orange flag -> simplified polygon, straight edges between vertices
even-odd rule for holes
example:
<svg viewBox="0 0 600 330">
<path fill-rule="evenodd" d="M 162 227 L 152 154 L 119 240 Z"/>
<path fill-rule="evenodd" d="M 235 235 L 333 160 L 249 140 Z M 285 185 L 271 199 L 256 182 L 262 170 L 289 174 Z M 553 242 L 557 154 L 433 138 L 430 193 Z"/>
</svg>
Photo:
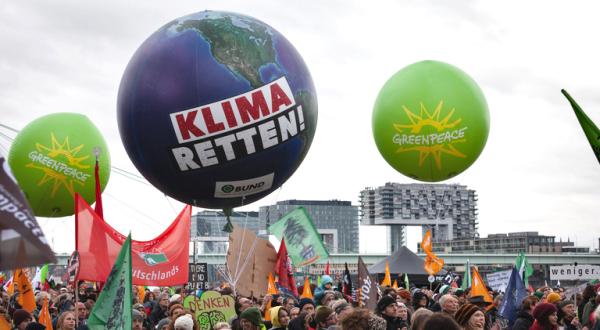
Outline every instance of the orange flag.
<svg viewBox="0 0 600 330">
<path fill-rule="evenodd" d="M 46 330 L 53 330 L 52 321 L 52 319 L 49 313 L 48 305 L 48 301 L 45 297 L 44 300 L 42 308 L 39 313 L 38 322 L 46 326 Z"/>
<path fill-rule="evenodd" d="M 9 323 L 6 318 L 2 315 L 0 315 L 0 330 L 8 330 L 12 329 L 11 325 Z"/>
<path fill-rule="evenodd" d="M 303 290 L 301 295 L 300 298 L 307 298 L 314 299 L 313 294 L 311 290 L 310 282 L 307 276 L 305 279 Z"/>
<path fill-rule="evenodd" d="M 424 268 L 427 273 L 431 275 L 438 273 L 442 269 L 444 265 L 444 260 L 436 256 L 432 251 L 432 245 L 431 230 L 427 230 L 427 231 L 423 238 L 421 243 L 421 247 L 426 254 L 424 265 Z"/>
<path fill-rule="evenodd" d="M 277 289 L 276 287 L 274 278 L 272 273 L 269 273 L 268 280 L 267 294 L 272 295 L 277 294 Z M 271 320 L 270 313 L 271 305 L 271 301 L 269 301 L 265 309 L 265 313 L 264 317 L 265 321 L 269 321 Z"/>
<path fill-rule="evenodd" d="M 493 303 L 493 299 L 489 293 L 484 282 L 481 277 L 476 267 L 472 267 L 472 280 L 471 295 L 472 297 L 477 296 L 483 296 L 485 302 Z"/>
<path fill-rule="evenodd" d="M 381 286 L 390 286 L 392 285 L 391 281 L 391 277 L 390 272 L 388 260 L 386 258 L 386 262 L 385 275 L 383 281 L 381 282 Z"/>
<path fill-rule="evenodd" d="M 145 302 L 143 302 L 145 295 L 145 287 L 143 285 L 139 285 L 138 287 L 137 285 L 138 291 L 138 302 L 143 304 Z"/>
<path fill-rule="evenodd" d="M 14 279 L 17 284 L 17 289 L 19 293 L 18 302 L 22 307 L 25 310 L 31 313 L 36 309 L 36 306 L 34 294 L 31 283 L 29 279 L 25 273 L 21 269 L 17 269 L 15 273 Z"/>
<path fill-rule="evenodd" d="M 397 289 L 398 289 L 398 286 L 397 281 L 395 278 L 394 281 L 392 285 L 392 288 Z"/>
</svg>

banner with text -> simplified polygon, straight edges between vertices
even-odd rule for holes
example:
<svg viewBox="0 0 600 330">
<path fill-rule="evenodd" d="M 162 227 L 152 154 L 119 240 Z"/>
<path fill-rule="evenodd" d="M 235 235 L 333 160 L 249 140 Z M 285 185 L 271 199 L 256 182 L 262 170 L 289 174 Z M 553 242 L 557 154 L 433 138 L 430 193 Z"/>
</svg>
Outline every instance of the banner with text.
<svg viewBox="0 0 600 330">
<path fill-rule="evenodd" d="M 207 290 L 209 285 L 208 278 L 207 267 L 208 267 L 207 263 L 195 263 L 197 264 L 189 263 L 188 282 L 185 289 L 189 290 Z"/>
<path fill-rule="evenodd" d="M 183 306 L 192 312 L 198 324 L 198 329 L 203 330 L 212 330 L 216 324 L 222 322 L 227 322 L 233 318 L 236 314 L 235 309 L 235 303 L 233 297 L 229 295 L 222 295 L 218 292 L 214 291 L 205 291 L 200 298 L 193 296 L 188 296 L 184 299 Z"/>
<path fill-rule="evenodd" d="M 596 265 L 563 265 L 559 266 L 550 266 L 550 280 L 589 280 L 600 279 L 600 266 Z"/>
<path fill-rule="evenodd" d="M 512 270 L 508 270 L 504 271 L 501 271 L 487 274 L 486 276 L 488 284 L 493 290 L 498 291 L 505 292 L 509 282 Z"/>
</svg>

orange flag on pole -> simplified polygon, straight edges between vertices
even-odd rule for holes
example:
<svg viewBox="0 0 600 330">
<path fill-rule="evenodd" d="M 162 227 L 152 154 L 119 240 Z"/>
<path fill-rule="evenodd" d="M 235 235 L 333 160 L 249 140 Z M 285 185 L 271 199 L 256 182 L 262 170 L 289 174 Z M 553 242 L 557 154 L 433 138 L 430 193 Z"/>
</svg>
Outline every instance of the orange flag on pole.
<svg viewBox="0 0 600 330">
<path fill-rule="evenodd" d="M 424 265 L 424 268 L 427 273 L 431 275 L 437 274 L 443 268 L 444 264 L 444 260 L 436 256 L 432 251 L 432 243 L 431 230 L 427 230 L 427 231 L 423 238 L 421 243 L 421 247 L 426 254 Z"/>
<path fill-rule="evenodd" d="M 390 286 L 392 285 L 390 272 L 388 260 L 386 258 L 386 262 L 385 275 L 383 281 L 381 282 L 381 286 Z"/>
<path fill-rule="evenodd" d="M 0 330 L 8 330 L 12 329 L 12 328 L 8 321 L 5 317 L 4 315 L 0 315 Z"/>
<path fill-rule="evenodd" d="M 277 294 L 277 289 L 276 287 L 274 278 L 272 273 L 269 273 L 268 280 L 267 294 L 272 295 Z M 265 313 L 264 317 L 265 321 L 269 321 L 271 320 L 270 313 L 271 305 L 271 301 L 269 301 L 265 309 Z"/>
<path fill-rule="evenodd" d="M 303 290 L 301 295 L 300 298 L 307 298 L 314 299 L 313 294 L 311 290 L 310 282 L 308 276 L 304 278 L 306 279 L 305 280 Z"/>
<path fill-rule="evenodd" d="M 139 285 L 137 286 L 138 290 L 138 302 L 143 304 L 144 303 L 145 291 L 145 287 L 143 285 Z"/>
<path fill-rule="evenodd" d="M 471 295 L 472 297 L 477 296 L 483 296 L 485 302 L 493 303 L 493 299 L 489 293 L 484 282 L 481 277 L 476 267 L 472 267 L 472 278 Z"/>
<path fill-rule="evenodd" d="M 25 310 L 31 313 L 36 309 L 36 306 L 34 294 L 31 283 L 29 279 L 25 273 L 21 269 L 17 269 L 15 273 L 14 278 L 17 284 L 17 290 L 19 293 L 18 302 L 22 307 Z"/>
<path fill-rule="evenodd" d="M 394 281 L 392 285 L 392 288 L 397 289 L 398 289 L 398 286 L 397 281 L 395 278 Z"/>
<path fill-rule="evenodd" d="M 44 300 L 42 308 L 39 313 L 38 322 L 43 325 L 46 326 L 46 330 L 53 330 L 52 321 L 52 319 L 49 312 L 48 303 L 48 299 L 44 297 Z"/>
</svg>

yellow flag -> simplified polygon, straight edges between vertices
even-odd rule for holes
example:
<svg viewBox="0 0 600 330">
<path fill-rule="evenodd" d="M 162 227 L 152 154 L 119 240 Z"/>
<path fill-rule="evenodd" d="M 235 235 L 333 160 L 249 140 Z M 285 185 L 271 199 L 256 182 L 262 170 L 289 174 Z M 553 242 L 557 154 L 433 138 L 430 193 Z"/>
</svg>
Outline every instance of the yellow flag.
<svg viewBox="0 0 600 330">
<path fill-rule="evenodd" d="M 486 287 L 486 286 L 481 277 L 476 267 L 472 267 L 472 278 L 471 297 L 478 296 L 483 296 L 485 302 L 493 303 L 493 299 Z"/>
<path fill-rule="evenodd" d="M 395 278 L 394 281 L 392 285 L 392 288 L 397 289 L 398 289 L 398 286 L 397 281 Z"/>
<path fill-rule="evenodd" d="M 386 260 L 385 276 L 381 284 L 381 286 L 391 286 L 391 278 L 389 266 L 387 259 Z"/>
<path fill-rule="evenodd" d="M 267 294 L 272 295 L 277 294 L 277 289 L 276 287 L 274 278 L 272 273 L 269 273 L 268 280 Z M 265 313 L 264 317 L 265 321 L 270 321 L 271 319 L 270 315 L 271 301 L 269 301 L 265 309 Z"/>
<path fill-rule="evenodd" d="M 311 289 L 310 282 L 307 276 L 305 279 L 303 290 L 301 295 L 300 298 L 308 298 L 313 299 L 313 295 Z"/>
<path fill-rule="evenodd" d="M 17 289 L 19 293 L 18 302 L 22 307 L 25 310 L 31 313 L 36 309 L 36 306 L 34 294 L 31 283 L 29 279 L 25 273 L 21 269 L 17 269 L 15 275 L 15 280 L 18 284 L 17 285 Z"/>
<path fill-rule="evenodd" d="M 48 305 L 48 301 L 45 297 L 44 300 L 42 308 L 39 314 L 38 321 L 40 323 L 46 326 L 46 330 L 53 330 L 52 321 L 52 319 L 49 313 Z"/>
</svg>

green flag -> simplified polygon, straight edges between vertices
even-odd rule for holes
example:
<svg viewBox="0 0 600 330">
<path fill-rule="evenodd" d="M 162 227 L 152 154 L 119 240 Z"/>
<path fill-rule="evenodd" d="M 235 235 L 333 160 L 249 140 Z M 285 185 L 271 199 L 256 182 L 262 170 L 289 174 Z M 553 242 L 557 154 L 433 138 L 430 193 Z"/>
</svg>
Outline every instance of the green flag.
<svg viewBox="0 0 600 330">
<path fill-rule="evenodd" d="M 329 255 L 323 243 L 321 238 L 307 212 L 303 207 L 299 207 L 284 216 L 269 227 L 269 231 L 279 239 L 285 238 L 286 245 L 288 254 L 291 259 L 294 266 L 299 267 L 305 266 L 316 262 L 322 259 L 327 259 Z"/>
<path fill-rule="evenodd" d="M 517 269 L 519 274 L 523 281 L 525 285 L 525 287 L 529 287 L 528 281 L 528 277 L 529 277 L 534 274 L 533 273 L 533 267 L 529 264 L 525 255 L 523 251 L 521 251 L 517 257 L 515 261 L 515 265 Z"/>
<path fill-rule="evenodd" d="M 472 282 L 471 273 L 471 269 L 470 262 L 471 261 L 467 260 L 467 264 L 465 266 L 465 273 L 464 273 L 461 285 L 461 289 L 465 290 L 470 287 L 471 287 Z"/>
<path fill-rule="evenodd" d="M 406 290 L 410 290 L 410 285 L 409 280 L 407 274 L 408 273 L 404 273 L 404 280 L 405 288 Z"/>
<path fill-rule="evenodd" d="M 583 111 L 570 95 L 563 89 L 561 91 L 570 103 L 583 130 L 587 138 L 598 161 L 600 162 L 600 131 L 594 123 Z"/>
<path fill-rule="evenodd" d="M 132 329 L 132 270 L 131 247 L 131 233 L 125 241 L 94 307 L 91 312 L 88 321 L 88 326 L 91 330 L 100 329 Z"/>
</svg>

